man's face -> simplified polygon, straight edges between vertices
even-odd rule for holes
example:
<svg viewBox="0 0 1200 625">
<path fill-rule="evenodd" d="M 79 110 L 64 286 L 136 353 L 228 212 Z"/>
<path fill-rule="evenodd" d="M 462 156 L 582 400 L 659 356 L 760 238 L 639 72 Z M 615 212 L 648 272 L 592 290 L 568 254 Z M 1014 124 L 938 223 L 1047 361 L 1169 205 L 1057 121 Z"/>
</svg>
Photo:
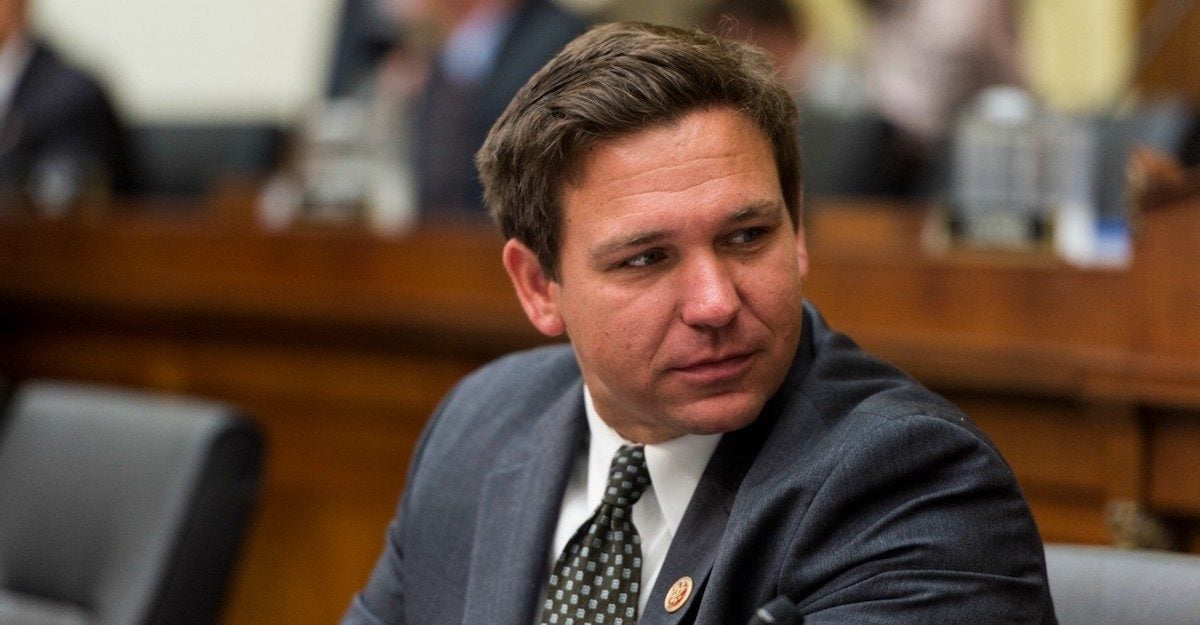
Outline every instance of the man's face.
<svg viewBox="0 0 1200 625">
<path fill-rule="evenodd" d="M 807 270 L 806 249 L 787 212 L 769 142 L 751 121 L 729 108 L 693 111 L 676 124 L 658 126 L 601 144 L 586 157 L 580 181 L 564 189 L 559 280 L 542 275 L 532 252 L 514 240 L 505 249 L 505 263 L 528 315 L 540 330 L 551 335 L 567 332 L 600 416 L 626 438 L 641 443 L 661 442 L 688 433 L 705 434 L 732 431 L 750 424 L 780 385 L 794 355 L 801 329 L 801 282 Z"/>
</svg>

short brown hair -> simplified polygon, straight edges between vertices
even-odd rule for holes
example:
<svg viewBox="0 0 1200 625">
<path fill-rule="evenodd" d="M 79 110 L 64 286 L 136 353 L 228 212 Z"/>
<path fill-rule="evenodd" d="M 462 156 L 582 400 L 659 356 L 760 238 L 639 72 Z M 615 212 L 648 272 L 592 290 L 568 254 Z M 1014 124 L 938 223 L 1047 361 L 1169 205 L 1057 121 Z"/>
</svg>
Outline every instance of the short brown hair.
<svg viewBox="0 0 1200 625">
<path fill-rule="evenodd" d="M 577 182 L 585 155 L 600 142 L 680 119 L 688 113 L 705 108 L 727 106 L 748 116 L 771 143 L 785 202 L 796 226 L 799 222 L 800 185 L 799 154 L 796 135 L 797 110 L 793 99 L 775 73 L 767 56 L 758 48 L 696 31 L 638 23 L 613 23 L 593 28 L 570 43 L 522 87 L 492 128 L 476 159 L 488 208 L 506 238 L 516 238 L 532 250 L 546 274 L 557 279 L 562 217 L 561 197 L 565 184 Z"/>
</svg>

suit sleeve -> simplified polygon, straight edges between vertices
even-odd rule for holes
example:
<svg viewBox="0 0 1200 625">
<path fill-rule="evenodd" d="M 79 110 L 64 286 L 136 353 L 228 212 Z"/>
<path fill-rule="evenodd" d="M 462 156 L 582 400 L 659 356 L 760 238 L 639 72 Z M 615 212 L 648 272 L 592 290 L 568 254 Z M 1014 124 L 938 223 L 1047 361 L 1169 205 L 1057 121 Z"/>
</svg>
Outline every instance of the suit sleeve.
<svg viewBox="0 0 1200 625">
<path fill-rule="evenodd" d="M 341 625 L 396 625 L 404 623 L 403 568 L 403 557 L 400 538 L 402 532 L 401 511 L 396 517 L 389 526 L 384 550 L 377 562 L 366 586 L 352 600 L 346 613 L 340 621 Z"/>
<path fill-rule="evenodd" d="M 978 433 L 946 419 L 918 415 L 885 419 L 870 436 L 852 442 L 815 496 L 796 533 L 780 587 L 799 603 L 807 625 L 899 623 L 1048 624 L 1056 622 L 1045 588 L 1045 570 L 1040 537 L 1014 477 L 996 450 Z"/>
<path fill-rule="evenodd" d="M 410 488 L 406 488 L 406 494 L 402 496 L 395 515 L 386 532 L 386 542 L 366 585 L 352 600 L 339 625 L 403 625 L 405 621 L 405 573 L 403 548 L 405 527 L 404 520 L 408 512 Z M 409 468 L 407 481 L 410 485 L 418 479 L 425 448 L 437 424 L 459 387 L 455 387 L 444 399 L 432 417 L 415 451 Z"/>
</svg>

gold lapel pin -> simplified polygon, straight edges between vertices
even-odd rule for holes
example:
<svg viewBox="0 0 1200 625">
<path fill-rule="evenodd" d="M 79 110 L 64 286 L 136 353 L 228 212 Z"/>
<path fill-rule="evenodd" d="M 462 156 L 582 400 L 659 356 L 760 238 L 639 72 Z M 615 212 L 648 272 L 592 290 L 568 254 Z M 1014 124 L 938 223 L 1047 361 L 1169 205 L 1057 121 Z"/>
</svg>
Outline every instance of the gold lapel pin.
<svg viewBox="0 0 1200 625">
<path fill-rule="evenodd" d="M 683 576 L 674 582 L 667 593 L 664 602 L 664 607 L 668 613 L 673 613 L 680 609 L 687 601 L 693 588 L 693 581 L 691 577 L 687 576 Z"/>
</svg>

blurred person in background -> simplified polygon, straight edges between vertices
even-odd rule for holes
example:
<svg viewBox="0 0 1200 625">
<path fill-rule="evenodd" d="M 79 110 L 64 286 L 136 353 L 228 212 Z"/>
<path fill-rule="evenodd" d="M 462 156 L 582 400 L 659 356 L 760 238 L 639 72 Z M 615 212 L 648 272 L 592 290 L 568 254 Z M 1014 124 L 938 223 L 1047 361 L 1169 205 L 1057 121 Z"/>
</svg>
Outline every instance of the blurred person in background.
<svg viewBox="0 0 1200 625">
<path fill-rule="evenodd" d="M 24 197 L 45 208 L 61 208 L 82 194 L 110 189 L 125 191 L 130 188 L 130 176 L 125 131 L 103 87 L 84 72 L 69 65 L 44 43 L 34 37 L 28 29 L 28 2 L 24 0 L 0 0 L 0 203 L 9 204 Z"/>
<path fill-rule="evenodd" d="M 414 164 L 421 210 L 463 209 L 483 214 L 482 186 L 476 174 L 473 158 L 495 120 L 525 81 L 568 42 L 585 30 L 585 23 L 550 0 L 410 0 L 413 9 L 437 27 L 440 41 L 418 104 L 413 127 Z"/>
<path fill-rule="evenodd" d="M 413 107 L 397 107 L 410 112 L 410 119 L 400 120 L 406 125 L 409 156 L 416 182 L 417 205 L 422 214 L 453 212 L 484 215 L 482 191 L 472 160 L 491 126 L 521 85 L 566 43 L 585 30 L 586 22 L 552 0 L 348 0 L 342 19 L 329 95 L 346 95 L 353 84 L 362 82 L 364 63 L 379 62 L 372 72 L 378 98 L 413 98 Z M 378 21 L 390 19 L 394 40 L 381 36 Z M 385 53 L 380 48 L 390 45 L 391 49 Z"/>
<path fill-rule="evenodd" d="M 804 196 L 809 200 L 827 197 L 859 197 L 895 194 L 891 173 L 898 168 L 893 159 L 896 132 L 869 103 L 862 69 L 849 60 L 830 53 L 810 30 L 809 18 L 801 5 L 793 0 L 717 0 L 699 22 L 702 29 L 724 37 L 755 44 L 768 52 L 778 73 L 791 90 L 802 112 L 800 127 L 804 148 Z"/>
<path fill-rule="evenodd" d="M 799 7 L 789 0 L 719 0 L 710 6 L 700 22 L 701 29 L 724 37 L 755 44 L 768 53 L 778 73 L 789 86 L 802 88 L 806 81 L 811 48 L 806 17 Z"/>
<path fill-rule="evenodd" d="M 945 154 L 948 135 L 957 114 L 971 97 L 990 85 L 1024 83 L 1018 35 L 1018 4 L 1010 0 L 863 0 L 868 22 L 866 42 L 866 79 L 872 105 L 894 128 L 894 189 L 903 194 L 924 195 L 940 186 L 939 161 Z"/>
<path fill-rule="evenodd" d="M 861 66 L 852 67 L 824 53 L 809 32 L 801 4 L 790 0 L 717 0 L 701 21 L 702 29 L 761 46 L 771 54 L 780 73 L 792 87 L 801 106 L 805 153 L 806 197 L 837 196 L 877 196 L 926 197 L 943 189 L 950 130 L 960 109 L 976 94 L 990 85 L 1024 83 L 1017 32 L 1018 6 L 1010 0 L 861 0 L 866 30 Z"/>
<path fill-rule="evenodd" d="M 392 0 L 345 0 L 342 5 L 334 46 L 329 77 L 325 95 L 329 98 L 353 97 L 363 90 L 373 88 L 372 83 L 383 62 L 401 46 L 406 44 L 403 28 L 395 14 L 398 4 Z"/>
</svg>

